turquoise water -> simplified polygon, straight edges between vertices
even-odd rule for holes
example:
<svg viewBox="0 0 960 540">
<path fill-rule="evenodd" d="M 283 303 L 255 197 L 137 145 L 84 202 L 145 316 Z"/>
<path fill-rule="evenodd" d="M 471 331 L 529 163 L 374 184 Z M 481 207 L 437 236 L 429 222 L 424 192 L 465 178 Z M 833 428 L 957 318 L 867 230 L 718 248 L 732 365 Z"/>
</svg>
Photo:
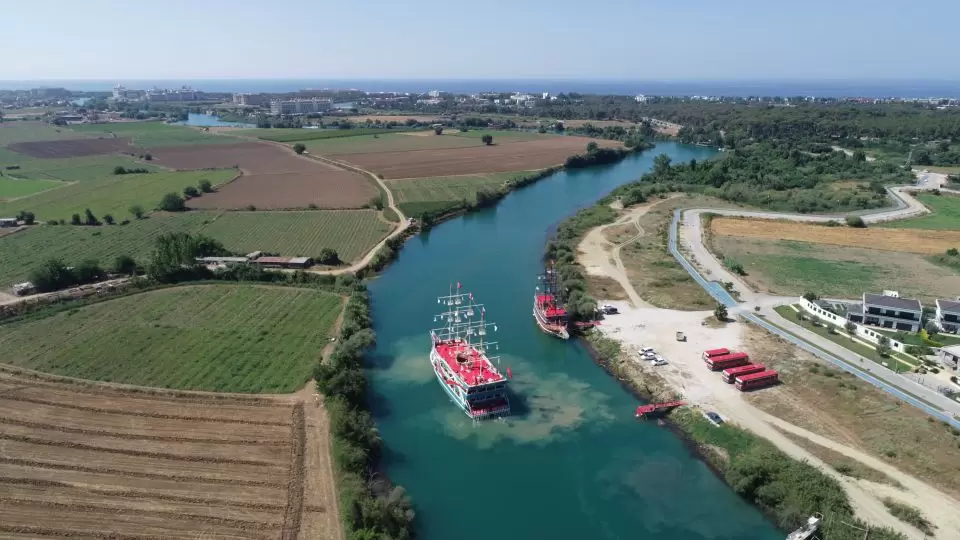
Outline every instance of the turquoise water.
<svg viewBox="0 0 960 540">
<path fill-rule="evenodd" d="M 188 117 L 187 121 L 183 122 L 183 125 L 209 127 L 240 127 L 253 128 L 257 126 L 254 124 L 249 124 L 245 123 L 221 121 L 218 116 L 205 114 L 192 113 L 188 113 Z"/>
<path fill-rule="evenodd" d="M 371 395 L 373 410 L 387 448 L 383 463 L 390 478 L 408 489 L 416 505 L 418 537 L 425 539 L 656 539 L 671 540 L 718 539 L 782 539 L 783 535 L 711 473 L 673 434 L 653 423 L 637 422 L 632 415 L 638 402 L 594 362 L 580 343 L 562 342 L 539 332 L 531 316 L 532 297 L 545 241 L 555 223 L 651 168 L 653 158 L 662 151 L 677 161 L 708 158 L 714 150 L 662 142 L 658 148 L 611 166 L 562 172 L 507 197 L 496 207 L 457 218 L 407 242 L 396 262 L 370 286 L 378 343 L 371 357 Z M 436 299 L 458 280 L 487 306 L 488 320 L 498 323 L 502 370 L 511 367 L 514 416 L 504 420 L 473 423 L 452 403 L 436 381 L 427 358 L 433 315 L 439 311 Z"/>
</svg>

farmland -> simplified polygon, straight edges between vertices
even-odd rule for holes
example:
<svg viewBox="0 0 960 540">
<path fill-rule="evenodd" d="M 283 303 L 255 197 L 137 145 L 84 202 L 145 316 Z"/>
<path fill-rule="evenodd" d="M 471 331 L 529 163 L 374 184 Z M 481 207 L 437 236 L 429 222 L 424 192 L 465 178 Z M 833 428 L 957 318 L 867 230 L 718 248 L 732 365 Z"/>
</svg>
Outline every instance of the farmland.
<svg viewBox="0 0 960 540">
<path fill-rule="evenodd" d="M 904 252 L 922 254 L 940 254 L 948 249 L 960 246 L 960 230 L 948 230 L 908 229 L 896 230 L 873 228 L 830 227 L 792 222 L 718 217 L 712 220 L 711 227 L 713 235 L 774 240 L 785 240 L 854 247 L 869 245 L 874 250 Z"/>
<path fill-rule="evenodd" d="M 362 176 L 308 157 L 298 156 L 291 150 L 278 145 L 260 142 L 241 142 L 241 143 L 211 147 L 178 147 L 158 148 L 154 150 L 154 159 L 158 164 L 177 169 L 196 169 L 238 166 L 245 174 L 217 192 L 189 201 L 190 208 L 209 209 L 236 209 L 251 206 L 261 209 L 303 208 L 312 204 L 320 208 L 360 208 L 378 194 L 372 182 Z"/>
<path fill-rule="evenodd" d="M 115 167 L 120 166 L 127 168 L 145 168 L 152 171 L 162 170 L 148 162 L 136 160 L 131 157 L 116 155 L 108 155 L 55 159 L 38 159 L 16 154 L 14 159 L 10 163 L 21 168 L 3 171 L 5 175 L 23 178 L 38 179 L 47 179 L 69 181 L 84 181 L 111 176 Z M 0 148 L 0 158 L 5 150 Z"/>
<path fill-rule="evenodd" d="M 497 188 L 503 185 L 510 179 L 530 173 L 528 170 L 514 173 L 499 173 L 466 175 L 445 177 L 406 179 L 391 181 L 387 184 L 394 194 L 398 203 L 434 201 L 459 201 L 465 199 L 469 201 L 474 201 L 478 190 L 482 188 Z"/>
<path fill-rule="evenodd" d="M 960 196 L 946 195 L 936 195 L 924 193 L 919 193 L 915 196 L 926 206 L 932 210 L 931 214 L 911 219 L 883 223 L 876 226 L 889 228 L 916 229 L 960 230 Z"/>
<path fill-rule="evenodd" d="M 291 392 L 305 385 L 328 342 L 342 303 L 338 296 L 310 289 L 243 285 L 208 285 L 164 289 L 122 297 L 6 326 L 0 341 L 7 364 L 78 378 L 166 388 L 231 392 Z"/>
<path fill-rule="evenodd" d="M 230 132 L 231 135 L 255 137 L 260 139 L 277 142 L 302 142 L 316 140 L 389 133 L 401 130 L 402 128 L 391 129 L 358 127 L 347 129 L 312 129 L 292 128 L 239 130 L 234 132 Z"/>
<path fill-rule="evenodd" d="M 309 141 L 304 143 L 310 153 L 325 155 L 362 154 L 388 152 L 399 152 L 419 150 L 431 150 L 485 146 L 480 139 L 484 134 L 491 134 L 495 145 L 516 142 L 559 138 L 556 136 L 525 132 L 483 130 L 463 132 L 449 129 L 439 136 L 432 131 L 396 132 L 377 135 L 367 135 L 354 137 Z M 583 151 L 581 146 L 577 151 Z"/>
<path fill-rule="evenodd" d="M 912 254 L 844 246 L 824 245 L 804 242 L 782 241 L 714 235 L 711 242 L 714 254 L 732 259 L 742 264 L 748 274 L 743 279 L 757 289 L 780 295 L 800 295 L 811 290 L 825 297 L 856 298 L 866 291 L 898 290 L 902 295 L 927 301 L 937 296 L 947 297 L 960 295 L 960 275 Z"/>
<path fill-rule="evenodd" d="M 137 391 L 103 385 L 62 381 L 54 377 L 19 374 L 14 368 L 2 367 L 0 373 L 0 436 L 4 450 L 0 463 L 4 504 L 0 505 L 0 531 L 5 537 L 200 538 L 211 536 L 238 538 L 339 538 L 339 528 L 327 437 L 328 425 L 323 409 L 298 397 L 225 396 Z"/>
<path fill-rule="evenodd" d="M 7 203 L 0 203 L 0 214 L 15 213 L 22 209 L 34 212 L 38 220 L 62 219 L 69 220 L 74 212 L 82 215 L 87 207 L 98 217 L 109 213 L 119 220 L 128 216 L 128 208 L 135 203 L 148 210 L 156 207 L 165 193 L 173 192 L 180 193 L 185 186 L 196 186 L 200 180 L 205 179 L 216 185 L 229 181 L 237 172 L 232 170 L 188 172 L 166 172 L 139 174 L 113 175 L 74 184 L 54 190 L 46 191 L 30 197 Z"/>
<path fill-rule="evenodd" d="M 31 270 L 38 267 L 48 258 L 58 258 L 70 264 L 89 259 L 96 260 L 105 266 L 111 265 L 117 256 L 128 255 L 145 264 L 153 249 L 156 237 L 168 232 L 188 232 L 205 234 L 219 240 L 231 251 L 245 253 L 260 250 L 291 255 L 316 256 L 324 246 L 336 250 L 343 261 L 351 261 L 363 255 L 388 232 L 389 225 L 379 219 L 373 210 L 341 211 L 265 212 L 188 212 L 180 214 L 155 214 L 146 219 L 133 221 L 127 225 L 93 227 L 62 225 L 40 225 L 4 237 L 0 245 L 0 287 L 25 280 Z"/>
<path fill-rule="evenodd" d="M 119 138 L 130 138 L 135 146 L 149 149 L 157 147 L 180 145 L 195 145 L 226 144 L 238 142 L 235 138 L 224 135 L 211 134 L 188 126 L 172 125 L 157 121 L 135 121 L 133 122 L 119 122 L 103 124 L 93 124 L 70 126 L 72 130 L 80 134 L 86 134 L 98 136 L 111 136 Z"/>
<path fill-rule="evenodd" d="M 134 147 L 130 146 L 130 139 L 124 138 L 89 138 L 82 139 L 24 142 L 14 143 L 7 146 L 9 150 L 34 158 L 65 158 L 112 154 L 134 151 Z"/>
<path fill-rule="evenodd" d="M 96 134 L 82 133 L 40 122 L 33 122 L 21 121 L 19 122 L 6 122 L 0 123 L 0 147 L 19 142 L 25 142 L 55 140 L 66 140 L 96 137 Z"/>
<path fill-rule="evenodd" d="M 584 151 L 590 139 L 578 137 L 556 136 L 547 136 L 543 139 L 491 145 L 475 145 L 476 140 L 468 137 L 451 137 L 451 140 L 464 140 L 473 143 L 470 147 L 412 151 L 385 151 L 377 153 L 331 154 L 331 158 L 345 161 L 379 174 L 386 178 L 419 178 L 483 173 L 531 170 L 545 168 L 563 163 L 568 156 Z M 597 141 L 601 146 L 619 146 L 619 142 Z M 406 136 L 412 139 L 433 140 L 429 137 Z"/>
<path fill-rule="evenodd" d="M 65 183 L 51 180 L 39 180 L 15 179 L 8 176 L 4 176 L 0 178 L 0 201 L 22 197 L 63 186 Z"/>
</svg>

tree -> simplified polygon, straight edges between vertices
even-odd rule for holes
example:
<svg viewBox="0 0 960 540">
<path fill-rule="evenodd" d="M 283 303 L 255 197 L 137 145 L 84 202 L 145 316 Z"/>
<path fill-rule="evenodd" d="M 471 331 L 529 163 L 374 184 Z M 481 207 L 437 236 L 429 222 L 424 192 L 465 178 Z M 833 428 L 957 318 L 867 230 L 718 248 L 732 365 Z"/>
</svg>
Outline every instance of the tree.
<svg viewBox="0 0 960 540">
<path fill-rule="evenodd" d="M 144 210 L 142 206 L 137 204 L 133 204 L 135 205 L 130 206 L 128 210 L 136 219 L 141 219 L 144 215 Z"/>
<path fill-rule="evenodd" d="M 438 126 L 434 128 L 435 135 L 441 135 L 443 131 L 443 127 L 442 126 Z"/>
<path fill-rule="evenodd" d="M 169 193 L 164 195 L 159 206 L 160 210 L 171 212 L 178 212 L 186 210 L 185 202 L 184 199 L 175 193 Z"/>
<path fill-rule="evenodd" d="M 133 275 L 137 270 L 138 266 L 135 260 L 130 255 L 119 255 L 114 262 L 113 269 L 117 274 Z"/>
<path fill-rule="evenodd" d="M 660 154 L 654 158 L 654 174 L 659 176 L 660 175 L 664 175 L 670 171 L 671 159 L 668 155 L 664 154 Z"/>
<path fill-rule="evenodd" d="M 48 292 L 65 288 L 73 285 L 76 281 L 73 274 L 60 259 L 49 259 L 39 267 L 30 272 L 29 276 L 29 280 L 34 286 L 38 292 Z"/>
<path fill-rule="evenodd" d="M 84 260 L 77 264 L 73 271 L 77 283 L 83 284 L 95 282 L 101 280 L 104 276 L 104 271 L 98 264 L 96 260 L 87 259 L 89 260 Z"/>
<path fill-rule="evenodd" d="M 853 160 L 856 162 L 866 162 L 866 155 L 862 150 L 858 150 L 853 153 Z"/>
<path fill-rule="evenodd" d="M 303 154 L 306 149 L 305 145 L 301 143 L 298 143 L 294 144 L 293 149 L 297 155 Z"/>
<path fill-rule="evenodd" d="M 103 220 L 106 224 L 110 225 L 114 225 L 115 221 L 114 217 L 110 214 L 106 214 L 103 216 Z"/>
<path fill-rule="evenodd" d="M 846 223 L 849 227 L 858 228 L 865 228 L 866 224 L 863 219 L 859 216 L 854 215 L 850 215 L 845 218 Z"/>
<path fill-rule="evenodd" d="M 809 302 L 814 302 L 818 300 L 819 300 L 819 296 L 815 293 L 809 291 L 804 293 L 802 297 Z"/>
<path fill-rule="evenodd" d="M 588 154 L 592 154 L 596 153 L 599 148 L 598 144 L 594 141 L 590 141 L 586 146 L 586 150 Z"/>
<path fill-rule="evenodd" d="M 486 145 L 492 145 L 493 143 L 493 136 L 489 134 L 484 134 L 481 138 L 482 142 Z"/>
<path fill-rule="evenodd" d="M 844 327 L 847 333 L 851 335 L 852 336 L 855 334 L 856 330 L 856 324 L 852 321 L 848 320 L 845 324 Z"/>
<path fill-rule="evenodd" d="M 117 165 L 119 166 L 114 167 L 113 172 L 114 175 L 122 175 L 127 173 L 126 169 L 122 166 Z"/>
<path fill-rule="evenodd" d="M 878 343 L 876 349 L 878 354 L 882 357 L 886 357 L 890 355 L 890 339 L 886 336 L 879 336 Z"/>
<path fill-rule="evenodd" d="M 951 248 L 946 251 L 947 256 L 956 256 L 960 255 L 960 250 L 959 252 L 957 248 Z"/>
<path fill-rule="evenodd" d="M 102 224 L 100 222 L 88 207 L 85 211 L 85 219 L 84 224 L 88 226 L 98 226 Z"/>
<path fill-rule="evenodd" d="M 318 257 L 317 256 L 317 261 L 325 265 L 331 265 L 331 266 L 340 264 L 340 260 L 338 254 L 334 249 L 328 248 L 322 248 Z"/>
<path fill-rule="evenodd" d="M 202 179 L 198 182 L 198 186 L 201 191 L 205 193 L 211 193 L 213 190 L 210 180 Z"/>
<path fill-rule="evenodd" d="M 728 311 L 725 305 L 721 304 L 718 304 L 714 311 L 714 317 L 719 321 L 723 322 L 727 320 L 728 315 Z"/>
<path fill-rule="evenodd" d="M 72 225 L 76 225 L 78 226 L 83 224 L 79 214 L 78 213 L 74 213 L 71 218 L 71 223 Z"/>
<path fill-rule="evenodd" d="M 184 195 L 187 199 L 197 197 L 201 195 L 201 193 L 196 187 L 192 186 L 186 186 L 183 190 Z"/>
<path fill-rule="evenodd" d="M 150 161 L 154 158 L 152 158 L 152 154 L 148 153 L 147 152 L 144 156 L 144 160 L 149 161 Z"/>
<path fill-rule="evenodd" d="M 32 225 L 35 220 L 35 216 L 33 212 L 27 211 L 20 211 L 17 216 L 18 220 L 23 221 L 27 225 Z"/>
</svg>

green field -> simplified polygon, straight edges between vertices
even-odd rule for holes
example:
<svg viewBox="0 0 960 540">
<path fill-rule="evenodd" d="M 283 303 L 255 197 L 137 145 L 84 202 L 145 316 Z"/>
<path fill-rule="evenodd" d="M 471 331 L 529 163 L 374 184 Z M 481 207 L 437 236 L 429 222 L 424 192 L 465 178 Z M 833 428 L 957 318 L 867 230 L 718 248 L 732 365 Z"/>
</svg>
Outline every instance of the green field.
<svg viewBox="0 0 960 540">
<path fill-rule="evenodd" d="M 230 250 L 245 253 L 260 250 L 280 253 L 285 256 L 317 256 L 323 248 L 335 248 L 342 261 L 351 261 L 361 257 L 390 232 L 392 226 L 377 217 L 377 212 L 373 210 L 325 210 L 321 211 L 288 211 L 226 212 L 198 230 L 203 233 L 219 240 Z"/>
<path fill-rule="evenodd" d="M 960 229 L 960 196 L 946 195 L 936 195 L 925 193 L 918 193 L 917 197 L 919 201 L 932 210 L 932 213 L 918 218 L 887 222 L 874 225 L 878 227 L 953 230 Z"/>
<path fill-rule="evenodd" d="M 64 219 L 68 221 L 73 213 L 83 214 L 87 207 L 98 217 L 111 213 L 118 221 L 129 217 L 128 207 L 139 203 L 147 212 L 157 207 L 163 195 L 170 192 L 181 193 L 185 186 L 196 186 L 201 179 L 209 180 L 214 186 L 228 181 L 236 175 L 236 170 L 222 170 L 163 172 L 141 174 L 113 175 L 78 183 L 7 203 L 0 203 L 0 214 L 15 213 L 20 210 L 34 211 L 37 220 Z"/>
<path fill-rule="evenodd" d="M 183 145 L 221 144 L 241 142 L 238 139 L 223 135 L 209 133 L 187 126 L 166 124 L 159 121 L 137 121 L 135 122 L 122 122 L 102 124 L 92 124 L 71 126 L 71 129 L 79 133 L 94 134 L 98 135 L 113 134 L 118 137 L 130 137 L 134 145 L 146 148 Z"/>
<path fill-rule="evenodd" d="M 246 285 L 202 285 L 166 289 L 137 294 L 64 311 L 42 318 L 5 325 L 0 341 L 6 363 L 50 373 L 93 380 L 167 388 L 232 392 L 292 392 L 305 385 L 332 335 L 333 325 L 341 310 L 342 300 L 336 295 L 308 289 Z"/>
<path fill-rule="evenodd" d="M 530 174 L 530 170 L 517 172 L 454 176 L 448 177 L 437 177 L 388 181 L 388 186 L 394 194 L 397 202 L 458 201 L 465 199 L 471 202 L 475 201 L 477 191 L 482 188 L 498 188 L 514 177 Z"/>
<path fill-rule="evenodd" d="M 0 179 L 0 200 L 18 198 L 63 186 L 65 184 L 61 182 L 50 180 L 16 179 L 3 175 Z"/>
<path fill-rule="evenodd" d="M 41 122 L 31 122 L 22 121 L 18 122 L 0 122 L 0 147 L 19 142 L 27 142 L 53 140 L 75 139 L 96 137 L 96 135 L 74 131 L 65 127 L 59 127 Z"/>
<path fill-rule="evenodd" d="M 461 132 L 456 129 L 449 129 L 449 134 L 472 139 L 479 141 L 483 136 L 488 134 L 493 136 L 493 144 L 500 142 L 506 143 L 509 142 L 518 142 L 543 139 L 549 137 L 557 136 L 527 131 L 498 131 L 486 129 L 472 129 L 467 132 Z M 447 134 L 448 130 L 443 133 Z"/>
<path fill-rule="evenodd" d="M 260 139 L 278 142 L 295 142 L 338 138 L 390 133 L 404 131 L 404 128 L 398 128 L 393 129 L 363 128 L 337 129 L 318 129 L 284 128 L 251 129 L 235 131 L 230 133 L 240 136 L 256 137 Z"/>
<path fill-rule="evenodd" d="M 155 214 L 146 219 L 133 221 L 127 225 L 93 227 L 64 225 L 40 225 L 0 238 L 0 286 L 6 286 L 28 279 L 29 272 L 51 258 L 58 258 L 71 265 L 86 259 L 94 259 L 108 268 L 119 255 L 128 255 L 145 264 L 153 250 L 156 236 L 171 232 L 186 232 L 206 234 L 219 240 L 232 252 L 247 253 L 258 250 L 279 253 L 290 256 L 316 256 L 324 246 L 335 249 L 343 261 L 351 261 L 363 255 L 388 233 L 389 226 L 378 218 L 373 210 L 347 210 L 341 211 L 268 212 L 214 212 L 192 211 L 176 214 Z"/>
<path fill-rule="evenodd" d="M 471 147 L 482 145 L 480 138 L 483 134 L 492 134 L 494 144 L 538 139 L 550 136 L 533 133 L 506 131 L 472 131 L 461 133 L 454 129 L 448 129 L 438 136 L 430 132 L 418 132 L 398 133 L 394 132 L 381 135 L 364 135 L 352 137 L 314 140 L 303 142 L 309 152 L 316 154 L 342 154 L 388 152 Z"/>
<path fill-rule="evenodd" d="M 83 181 L 112 176 L 113 169 L 117 166 L 121 166 L 125 168 L 146 168 L 153 171 L 164 170 L 148 162 L 136 160 L 132 157 L 113 155 L 87 156 L 82 157 L 51 159 L 38 159 L 15 153 L 4 148 L 0 148 L 0 162 L 3 166 L 12 165 L 21 167 L 14 170 L 0 169 L 6 175 L 34 179 L 45 179 L 69 181 Z"/>
</svg>

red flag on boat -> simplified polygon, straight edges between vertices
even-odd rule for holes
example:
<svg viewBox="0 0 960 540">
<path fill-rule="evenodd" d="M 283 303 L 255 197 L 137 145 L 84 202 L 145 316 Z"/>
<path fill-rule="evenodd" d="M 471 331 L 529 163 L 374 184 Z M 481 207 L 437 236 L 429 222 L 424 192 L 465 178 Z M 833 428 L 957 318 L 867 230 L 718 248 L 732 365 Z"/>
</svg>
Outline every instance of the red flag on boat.
<svg viewBox="0 0 960 540">
<path fill-rule="evenodd" d="M 507 367 L 506 371 L 509 378 L 512 379 L 512 372 L 510 368 L 511 367 Z"/>
<path fill-rule="evenodd" d="M 461 282 L 458 281 L 457 286 L 458 290 L 459 289 L 462 287 Z"/>
<path fill-rule="evenodd" d="M 472 292 L 470 292 L 469 295 L 469 299 L 471 300 L 473 299 L 472 294 Z"/>
</svg>

